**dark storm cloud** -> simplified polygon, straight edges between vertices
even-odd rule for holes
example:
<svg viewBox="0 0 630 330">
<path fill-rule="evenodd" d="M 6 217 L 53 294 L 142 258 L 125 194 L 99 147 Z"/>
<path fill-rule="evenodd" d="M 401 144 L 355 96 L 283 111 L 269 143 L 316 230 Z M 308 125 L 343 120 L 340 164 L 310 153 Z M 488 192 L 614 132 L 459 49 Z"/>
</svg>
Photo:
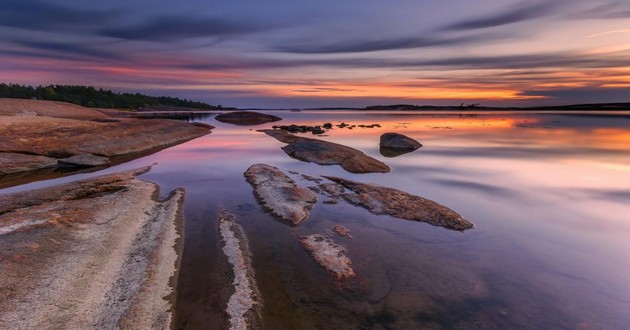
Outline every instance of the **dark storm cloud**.
<svg viewBox="0 0 630 330">
<path fill-rule="evenodd" d="M 120 60 L 127 59 L 126 57 L 120 54 L 112 52 L 96 49 L 92 47 L 75 43 L 64 43 L 41 41 L 13 40 L 12 43 L 39 51 L 33 53 L 40 55 L 36 57 L 57 58 L 62 58 L 65 56 L 69 55 L 73 58 L 79 58 L 83 59 L 84 57 L 91 58 L 103 59 Z"/>
<path fill-rule="evenodd" d="M 150 19 L 142 24 L 133 26 L 110 28 L 100 31 L 101 35 L 130 40 L 161 41 L 169 41 L 190 38 L 207 37 L 230 36 L 253 33 L 273 28 L 271 24 L 267 25 L 247 23 L 216 18 L 196 18 L 180 16 L 164 16 Z"/>
<path fill-rule="evenodd" d="M 446 30 L 465 30 L 487 28 L 511 24 L 534 19 L 549 15 L 552 12 L 558 7 L 557 1 L 551 1 L 547 2 L 541 2 L 532 4 L 524 3 L 519 4 L 505 11 L 498 13 L 486 16 L 463 21 L 449 25 L 444 28 Z"/>
<path fill-rule="evenodd" d="M 57 29 L 69 30 L 70 29 L 80 31 L 82 27 L 105 23 L 118 16 L 118 13 L 111 11 L 89 10 L 71 8 L 59 5 L 41 1 L 29 0 L 16 0 L 3 3 L 0 9 L 0 26 L 20 28 L 30 30 L 40 30 L 53 31 Z"/>
</svg>

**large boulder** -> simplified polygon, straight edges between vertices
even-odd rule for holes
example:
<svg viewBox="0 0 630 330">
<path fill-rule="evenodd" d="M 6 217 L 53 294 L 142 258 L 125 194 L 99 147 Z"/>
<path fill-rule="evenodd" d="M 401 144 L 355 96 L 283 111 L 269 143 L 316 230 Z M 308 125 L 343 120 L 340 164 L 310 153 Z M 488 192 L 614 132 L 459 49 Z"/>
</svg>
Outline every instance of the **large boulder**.
<svg viewBox="0 0 630 330">
<path fill-rule="evenodd" d="M 279 121 L 283 118 L 267 114 L 250 111 L 235 111 L 217 115 L 215 119 L 220 122 L 238 125 L 257 125 L 272 122 Z"/>
<path fill-rule="evenodd" d="M 316 195 L 308 189 L 297 186 L 294 181 L 277 168 L 266 164 L 254 164 L 244 174 L 250 184 L 254 187 L 254 191 L 261 204 L 277 216 L 293 225 L 298 225 L 307 219 L 313 206 L 317 200 Z"/>
<path fill-rule="evenodd" d="M 281 149 L 290 156 L 301 161 L 316 163 L 322 165 L 339 165 L 348 172 L 355 173 L 386 173 L 391 170 L 387 165 L 353 148 L 323 140 L 301 137 L 282 130 L 260 130 L 268 135 L 288 144 Z"/>
</svg>

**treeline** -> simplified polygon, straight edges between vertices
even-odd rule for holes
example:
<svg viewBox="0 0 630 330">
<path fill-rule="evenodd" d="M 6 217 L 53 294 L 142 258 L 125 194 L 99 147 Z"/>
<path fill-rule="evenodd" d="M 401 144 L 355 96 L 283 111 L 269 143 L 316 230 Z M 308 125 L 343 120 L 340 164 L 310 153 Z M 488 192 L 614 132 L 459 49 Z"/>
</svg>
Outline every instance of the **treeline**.
<svg viewBox="0 0 630 330">
<path fill-rule="evenodd" d="M 171 97 L 162 96 L 158 97 L 149 96 L 138 93 L 116 93 L 109 90 L 99 89 L 89 86 L 59 85 L 53 85 L 33 87 L 16 84 L 6 84 L 2 83 L 0 86 L 0 98 L 13 98 L 30 99 L 35 98 L 41 100 L 62 101 L 93 108 L 105 108 L 138 109 L 144 107 L 182 107 L 206 110 L 224 109 L 221 105 L 213 106 L 205 103 Z"/>
</svg>

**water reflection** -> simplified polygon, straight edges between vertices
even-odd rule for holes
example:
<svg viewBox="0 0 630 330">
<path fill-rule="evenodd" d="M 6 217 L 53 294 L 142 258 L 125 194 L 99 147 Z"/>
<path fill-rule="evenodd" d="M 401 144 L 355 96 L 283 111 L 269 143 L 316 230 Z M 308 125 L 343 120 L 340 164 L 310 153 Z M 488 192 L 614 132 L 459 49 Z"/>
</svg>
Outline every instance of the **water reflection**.
<svg viewBox="0 0 630 330">
<path fill-rule="evenodd" d="M 624 329 L 630 321 L 630 218 L 628 183 L 630 179 L 630 115 L 577 116 L 563 113 L 514 113 L 444 114 L 323 111 L 281 112 L 268 112 L 284 118 L 282 124 L 319 125 L 324 123 L 381 124 L 380 128 L 331 129 L 321 138 L 353 147 L 391 166 L 391 174 L 350 174 L 335 166 L 324 166 L 292 160 L 280 149 L 284 144 L 255 130 L 272 126 L 241 127 L 218 123 L 210 117 L 193 119 L 218 127 L 210 135 L 107 170 L 112 171 L 158 163 L 144 178 L 160 183 L 163 193 L 180 186 L 186 187 L 185 253 L 180 274 L 177 325 L 182 328 L 224 328 L 224 310 L 230 280 L 218 246 L 215 219 L 219 205 L 235 213 L 249 236 L 257 280 L 265 301 L 264 316 L 266 328 L 397 328 L 463 328 L 504 329 L 511 328 Z M 317 204 L 307 222 L 292 229 L 261 210 L 242 174 L 253 163 L 264 163 L 310 175 L 329 175 L 392 187 L 445 204 L 476 224 L 475 229 L 463 233 L 382 216 L 342 203 L 335 205 Z M 356 280 L 337 284 L 298 243 L 299 236 L 328 230 L 336 223 L 350 228 L 354 239 L 335 239 L 345 246 L 359 276 Z M 382 157 L 378 145 L 380 134 L 394 131 L 414 138 L 425 146 L 417 151 L 392 158 Z M 290 174 L 302 186 L 312 185 L 297 175 Z M 38 186 L 61 182 L 64 178 L 43 182 Z"/>
</svg>

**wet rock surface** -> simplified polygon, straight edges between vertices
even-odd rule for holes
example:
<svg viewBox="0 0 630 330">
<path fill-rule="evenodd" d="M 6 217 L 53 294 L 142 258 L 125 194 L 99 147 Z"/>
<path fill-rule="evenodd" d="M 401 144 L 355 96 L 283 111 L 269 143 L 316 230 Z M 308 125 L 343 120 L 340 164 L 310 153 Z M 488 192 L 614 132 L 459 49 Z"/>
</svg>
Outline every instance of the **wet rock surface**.
<svg viewBox="0 0 630 330">
<path fill-rule="evenodd" d="M 34 170 L 50 167 L 49 162 L 40 157 L 15 156 L 11 154 L 42 156 L 59 159 L 88 154 L 104 157 L 126 156 L 154 151 L 187 141 L 209 133 L 212 128 L 198 126 L 179 121 L 155 119 L 147 120 L 123 118 L 114 119 L 97 111 L 66 103 L 45 101 L 0 99 L 0 161 L 3 165 L 3 173 L 17 173 L 24 170 Z M 82 161 L 84 166 L 93 161 Z"/>
<path fill-rule="evenodd" d="M 25 154 L 15 153 L 4 153 L 0 152 L 0 175 L 3 175 L 16 173 L 56 167 L 58 162 L 57 159 L 49 157 L 43 156 Z"/>
<path fill-rule="evenodd" d="M 83 155 L 78 155 L 67 158 L 61 159 L 58 160 L 58 167 L 90 167 L 105 166 L 109 164 L 110 162 L 109 158 L 105 157 L 98 156 L 90 154 L 81 154 Z"/>
<path fill-rule="evenodd" d="M 317 199 L 316 195 L 308 189 L 297 186 L 294 181 L 277 168 L 264 164 L 254 164 L 244 174 L 247 180 L 254 188 L 254 192 L 261 204 L 277 216 L 293 225 L 298 225 L 307 219 L 313 206 Z"/>
<path fill-rule="evenodd" d="M 223 209 L 218 212 L 219 231 L 223 245 L 222 250 L 232 268 L 234 292 L 228 301 L 226 312 L 229 317 L 229 329 L 239 330 L 254 329 L 260 329 L 262 325 L 262 318 L 261 314 L 262 306 L 262 300 L 255 281 L 254 271 L 251 264 L 250 252 L 247 239 L 241 226 L 237 224 L 235 216 Z"/>
<path fill-rule="evenodd" d="M 217 115 L 215 119 L 220 122 L 238 125 L 258 125 L 266 123 L 278 121 L 282 120 L 282 118 L 275 116 L 267 114 L 251 111 L 235 111 Z"/>
<path fill-rule="evenodd" d="M 45 328 L 86 329 L 91 328 L 170 329 L 173 291 L 181 248 L 178 231 L 182 218 L 183 190 L 174 190 L 167 199 L 161 201 L 156 199 L 159 194 L 157 185 L 136 179 L 136 175 L 146 172 L 149 168 L 144 168 L 46 188 L 0 196 L 0 324 L 1 329 L 38 329 Z"/>
<path fill-rule="evenodd" d="M 328 179 L 341 185 L 349 191 L 337 194 L 351 204 L 362 207 L 375 214 L 384 215 L 388 215 L 398 218 L 415 221 L 424 222 L 449 229 L 461 231 L 472 228 L 473 224 L 466 220 L 459 214 L 445 206 L 433 201 L 392 188 L 385 187 L 374 185 L 361 183 L 337 177 L 332 177 L 324 176 Z M 326 191 L 332 191 L 330 188 Z"/>
<path fill-rule="evenodd" d="M 394 157 L 414 151 L 422 147 L 422 144 L 413 139 L 402 134 L 396 133 L 384 133 L 380 138 L 380 152 L 383 156 L 390 157 Z"/>
<path fill-rule="evenodd" d="M 299 239 L 302 244 L 312 255 L 316 262 L 326 269 L 339 280 L 344 279 L 350 279 L 355 277 L 355 273 L 352 267 L 352 262 L 345 254 L 346 251 L 344 247 L 332 241 L 333 240 L 320 234 L 313 234 L 311 235 L 303 236 Z"/>
<path fill-rule="evenodd" d="M 316 163 L 322 165 L 339 165 L 348 172 L 355 173 L 386 173 L 391 170 L 387 165 L 353 148 L 327 141 L 302 137 L 280 130 L 261 130 L 261 132 L 273 137 L 280 141 L 289 144 L 281 149 L 293 158 L 303 161 Z"/>
</svg>

